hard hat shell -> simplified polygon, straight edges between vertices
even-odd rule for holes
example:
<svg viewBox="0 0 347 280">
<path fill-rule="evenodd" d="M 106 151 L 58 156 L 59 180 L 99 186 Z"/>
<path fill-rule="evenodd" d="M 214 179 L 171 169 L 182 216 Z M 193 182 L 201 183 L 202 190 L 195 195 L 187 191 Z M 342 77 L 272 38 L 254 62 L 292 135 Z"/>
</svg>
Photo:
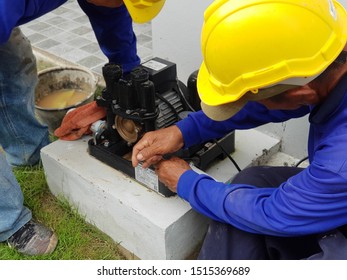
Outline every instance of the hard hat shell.
<svg viewBox="0 0 347 280">
<path fill-rule="evenodd" d="M 260 89 L 294 77 L 310 77 L 322 72 L 339 54 L 345 46 L 347 38 L 347 14 L 341 4 L 332 0 L 245 0 L 239 1 L 215 0 L 205 12 L 201 38 L 202 55 L 204 60 L 199 70 L 197 84 L 200 97 L 203 103 L 211 106 L 224 104 L 236 101 L 248 91 L 256 92 Z"/>
<path fill-rule="evenodd" d="M 153 19 L 161 10 L 165 2 L 165 0 L 123 0 L 123 1 L 127 8 L 131 17 L 132 17 L 133 21 L 137 23 L 144 23 L 149 21 Z"/>
</svg>

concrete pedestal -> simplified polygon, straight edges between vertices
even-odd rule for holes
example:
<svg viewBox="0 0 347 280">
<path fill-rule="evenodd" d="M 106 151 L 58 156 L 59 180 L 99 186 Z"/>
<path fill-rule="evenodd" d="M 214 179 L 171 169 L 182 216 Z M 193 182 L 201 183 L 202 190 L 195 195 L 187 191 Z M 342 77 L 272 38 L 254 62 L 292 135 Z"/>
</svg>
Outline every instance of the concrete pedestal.
<svg viewBox="0 0 347 280">
<path fill-rule="evenodd" d="M 93 224 L 112 238 L 136 258 L 145 259 L 184 259 L 190 256 L 198 244 L 202 241 L 208 225 L 208 219 L 191 209 L 189 204 L 177 196 L 169 197 L 164 197 L 155 192 L 150 190 L 123 173 L 118 171 L 89 155 L 87 151 L 89 137 L 74 141 L 56 141 L 42 149 L 41 154 L 48 185 L 52 193 L 56 196 L 63 196 L 89 222 Z M 273 153 L 277 151 L 279 144 L 278 140 L 253 130 L 249 135 L 245 132 L 237 132 L 235 141 L 236 151 L 232 155 L 242 168 L 253 163 L 257 159 Z M 226 181 L 236 173 L 229 158 L 215 163 L 207 172 L 217 180 Z M 257 141 L 250 141 L 256 137 Z"/>
</svg>

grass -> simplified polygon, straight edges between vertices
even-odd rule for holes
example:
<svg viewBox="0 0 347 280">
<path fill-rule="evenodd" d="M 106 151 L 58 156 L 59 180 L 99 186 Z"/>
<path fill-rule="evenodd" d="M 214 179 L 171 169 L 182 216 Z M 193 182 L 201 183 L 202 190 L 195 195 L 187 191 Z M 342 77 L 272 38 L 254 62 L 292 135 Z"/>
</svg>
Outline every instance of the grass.
<svg viewBox="0 0 347 280">
<path fill-rule="evenodd" d="M 53 254 L 45 256 L 33 257 L 25 256 L 8 247 L 6 243 L 0 243 L 0 260 L 87 260 L 103 260 L 107 259 L 112 260 L 120 260 L 125 259 L 119 250 L 116 243 L 110 238 L 95 227 L 85 221 L 79 214 L 77 210 L 72 208 L 64 198 L 57 198 L 51 194 L 47 185 L 42 165 L 32 167 L 15 168 L 14 173 L 23 190 L 25 205 L 32 210 L 35 219 L 54 229 L 58 236 L 59 240 L 58 245 Z"/>
</svg>

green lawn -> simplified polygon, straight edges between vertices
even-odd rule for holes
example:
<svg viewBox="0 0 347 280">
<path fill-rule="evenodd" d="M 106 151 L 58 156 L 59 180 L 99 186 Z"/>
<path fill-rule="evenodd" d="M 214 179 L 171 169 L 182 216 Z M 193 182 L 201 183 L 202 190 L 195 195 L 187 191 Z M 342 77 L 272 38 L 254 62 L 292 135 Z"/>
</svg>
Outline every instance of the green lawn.
<svg viewBox="0 0 347 280">
<path fill-rule="evenodd" d="M 50 255 L 37 257 L 30 257 L 24 256 L 18 253 L 13 249 L 9 248 L 6 243 L 0 243 L 0 260 L 17 260 L 21 259 L 26 260 L 30 259 L 49 260 L 83 260 L 87 259 L 96 260 L 103 260 L 107 259 L 114 260 L 125 259 L 119 250 L 116 243 L 106 235 L 90 224 L 86 223 L 82 217 L 62 198 L 56 198 L 50 192 L 45 179 L 43 168 L 39 165 L 34 167 L 16 168 L 14 170 L 15 175 L 22 188 L 25 199 L 25 205 L 32 210 L 34 218 L 39 221 L 52 228 L 57 233 L 59 240 L 58 245 L 54 253 Z"/>
</svg>

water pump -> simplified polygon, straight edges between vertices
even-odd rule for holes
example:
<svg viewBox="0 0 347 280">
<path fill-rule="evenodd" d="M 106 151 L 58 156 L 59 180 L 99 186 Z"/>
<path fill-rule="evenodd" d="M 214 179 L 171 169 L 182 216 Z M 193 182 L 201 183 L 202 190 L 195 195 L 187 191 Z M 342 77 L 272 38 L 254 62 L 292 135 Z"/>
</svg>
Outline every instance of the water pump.
<svg viewBox="0 0 347 280">
<path fill-rule="evenodd" d="M 128 74 L 124 75 L 120 64 L 108 63 L 102 68 L 106 86 L 96 101 L 98 105 L 104 107 L 107 113 L 106 119 L 94 123 L 92 127 L 93 137 L 88 143 L 88 152 L 93 156 L 112 167 L 125 173 L 147 187 L 164 196 L 175 195 L 160 181 L 152 168 L 144 169 L 140 167 L 133 168 L 131 162 L 132 148 L 144 133 L 169 126 L 186 117 L 189 113 L 200 109 L 200 103 L 196 87 L 197 71 L 192 73 L 188 80 L 187 86 L 177 79 L 176 64 L 160 58 L 154 58 L 136 67 Z M 225 158 L 225 152 L 230 153 L 234 151 L 234 131 L 221 139 L 218 139 L 218 143 L 210 142 L 198 145 L 185 150 L 178 151 L 175 155 L 190 161 L 199 169 L 205 170 L 213 160 Z"/>
</svg>

